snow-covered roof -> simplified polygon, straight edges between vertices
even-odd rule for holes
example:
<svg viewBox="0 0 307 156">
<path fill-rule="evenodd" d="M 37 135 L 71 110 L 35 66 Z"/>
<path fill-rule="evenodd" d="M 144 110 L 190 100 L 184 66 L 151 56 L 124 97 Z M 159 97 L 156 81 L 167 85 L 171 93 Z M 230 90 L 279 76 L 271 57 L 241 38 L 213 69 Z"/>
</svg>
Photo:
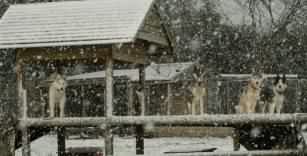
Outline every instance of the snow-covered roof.
<svg viewBox="0 0 307 156">
<path fill-rule="evenodd" d="M 74 1 L 54 2 L 44 3 L 22 4 L 11 5 L 2 18 L 0 22 L 0 49 L 7 48 L 17 48 L 40 47 L 63 46 L 82 45 L 105 44 L 120 43 L 133 42 L 136 38 L 137 33 L 143 22 L 143 21 L 155 0 L 83 0 L 79 1 Z"/>
<path fill-rule="evenodd" d="M 172 80 L 174 79 L 181 74 L 186 70 L 193 66 L 195 64 L 192 62 L 185 62 L 183 63 L 179 63 L 159 64 L 152 64 L 145 69 L 145 77 L 147 81 L 163 81 Z M 131 81 L 138 81 L 139 79 L 139 70 L 137 69 L 125 69 L 123 70 L 114 70 L 113 74 L 116 77 L 124 76 L 128 77 Z M 88 73 L 67 77 L 67 80 L 82 80 L 95 79 L 104 78 L 105 76 L 105 71 L 100 71 L 98 72 Z"/>
</svg>

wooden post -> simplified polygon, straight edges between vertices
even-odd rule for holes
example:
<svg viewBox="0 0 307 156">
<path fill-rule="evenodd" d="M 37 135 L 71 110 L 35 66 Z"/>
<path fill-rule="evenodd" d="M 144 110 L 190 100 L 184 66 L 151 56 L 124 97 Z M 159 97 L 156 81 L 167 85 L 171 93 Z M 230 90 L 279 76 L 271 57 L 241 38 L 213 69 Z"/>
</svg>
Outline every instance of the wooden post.
<svg viewBox="0 0 307 156">
<path fill-rule="evenodd" d="M 42 118 L 46 117 L 46 103 L 44 97 L 42 88 L 39 88 L 40 96 L 39 94 L 40 98 L 40 101 L 42 106 L 41 115 Z"/>
<path fill-rule="evenodd" d="M 145 115 L 144 109 L 146 96 L 145 93 L 145 65 L 141 65 L 139 71 L 139 79 L 140 87 L 139 89 L 144 92 L 143 93 L 144 98 L 142 98 L 142 101 L 139 101 L 137 106 L 136 107 L 136 114 L 141 116 Z M 144 129 L 143 125 L 137 125 L 136 128 L 136 154 L 139 155 L 144 155 Z"/>
<path fill-rule="evenodd" d="M 295 113 L 301 113 L 302 111 L 302 104 L 301 99 L 302 89 L 301 91 L 302 87 L 302 84 L 300 79 L 298 79 L 296 85 L 296 105 L 295 109 L 296 107 Z M 283 109 L 282 111 L 284 111 Z"/>
<path fill-rule="evenodd" d="M 127 82 L 127 86 L 128 86 L 127 91 L 128 93 L 127 92 L 128 98 L 128 115 L 135 115 L 134 102 L 134 87 L 132 83 L 133 82 L 128 81 L 130 82 Z"/>
<path fill-rule="evenodd" d="M 23 98 L 23 103 L 22 101 L 23 105 L 23 109 L 24 107 L 23 112 L 23 119 L 26 119 L 27 117 L 28 108 L 27 103 L 27 90 L 25 89 L 23 89 L 23 96 L 22 94 Z"/>
<path fill-rule="evenodd" d="M 167 115 L 171 115 L 171 110 L 173 103 L 173 96 L 171 83 L 168 83 L 168 93 L 167 97 L 168 95 L 167 109 Z"/>
<path fill-rule="evenodd" d="M 106 78 L 106 98 L 105 106 L 106 118 L 112 117 L 113 115 L 113 61 L 112 54 L 111 54 L 106 57 L 106 68 L 105 72 Z M 113 156 L 113 140 L 112 129 L 110 125 L 106 125 L 105 134 L 105 156 Z M 111 49 L 114 50 L 114 49 L 115 48 Z"/>
<path fill-rule="evenodd" d="M 86 108 L 84 97 L 86 96 L 84 96 L 85 92 L 84 94 L 85 89 L 84 91 L 84 86 L 82 85 L 80 86 L 81 96 L 80 95 L 81 99 L 79 100 L 81 100 L 82 108 L 82 113 L 81 111 L 82 117 L 87 117 Z"/>
<path fill-rule="evenodd" d="M 30 134 L 28 133 L 29 131 L 27 127 L 26 127 L 22 129 L 22 156 L 31 156 L 30 143 Z"/>
<path fill-rule="evenodd" d="M 239 140 L 240 138 L 240 134 L 237 128 L 235 128 L 233 132 L 233 147 L 234 151 L 239 151 L 240 149 L 240 144 Z"/>
<path fill-rule="evenodd" d="M 16 69 L 17 77 L 18 101 L 18 105 L 19 109 L 18 114 L 19 119 L 26 119 L 27 117 L 27 111 L 26 99 L 25 95 L 26 93 L 24 89 L 23 88 L 23 67 L 22 69 L 23 64 L 22 60 L 18 60 L 17 62 Z M 29 156 L 31 155 L 30 146 L 29 135 L 28 130 L 26 127 L 22 129 L 22 156 Z"/>
<path fill-rule="evenodd" d="M 230 114 L 230 110 L 231 112 L 230 108 L 229 104 L 230 106 L 229 102 L 230 104 L 229 97 L 230 99 L 229 94 L 229 90 L 230 84 L 228 80 L 226 83 L 226 98 L 224 102 L 225 102 L 225 108 L 224 106 L 225 109 L 223 113 Z"/>
<path fill-rule="evenodd" d="M 23 66 L 22 60 L 18 60 L 17 63 L 16 67 L 17 81 L 18 98 L 18 105 L 19 109 L 18 116 L 19 118 L 23 118 L 25 117 L 24 112 L 24 98 L 23 94 L 24 96 L 23 83 L 23 73 L 22 69 L 23 70 L 22 66 Z"/>
<path fill-rule="evenodd" d="M 8 135 L 9 148 L 11 148 L 9 150 L 10 156 L 15 156 L 15 146 L 16 134 L 16 130 L 12 130 Z"/>
<path fill-rule="evenodd" d="M 57 130 L 57 136 L 58 152 L 58 156 L 65 156 L 66 147 L 65 138 L 65 132 L 66 134 L 65 129 L 64 127 L 59 127 Z"/>
</svg>

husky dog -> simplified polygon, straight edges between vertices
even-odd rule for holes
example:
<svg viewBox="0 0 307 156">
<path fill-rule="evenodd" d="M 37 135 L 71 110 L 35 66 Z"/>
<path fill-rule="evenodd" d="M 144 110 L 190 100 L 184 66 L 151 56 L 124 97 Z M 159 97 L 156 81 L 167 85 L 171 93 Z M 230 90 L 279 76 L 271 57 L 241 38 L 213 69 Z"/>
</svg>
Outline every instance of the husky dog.
<svg viewBox="0 0 307 156">
<path fill-rule="evenodd" d="M 50 77 L 51 83 L 49 87 L 49 105 L 50 117 L 55 117 L 55 110 L 58 106 L 60 110 L 60 117 L 64 117 L 66 97 L 66 92 L 65 94 L 67 84 L 63 76 L 57 73 L 53 73 Z"/>
<path fill-rule="evenodd" d="M 192 94 L 192 99 L 191 104 L 189 101 L 188 103 L 189 109 L 192 115 L 198 114 L 197 113 L 197 106 L 199 106 L 199 112 L 200 114 L 205 113 L 200 111 L 203 111 L 204 103 L 204 97 L 206 96 L 207 92 L 204 84 L 200 82 L 196 82 L 192 87 L 190 90 Z"/>
<path fill-rule="evenodd" d="M 279 74 L 275 77 L 273 84 L 267 86 L 263 88 L 263 89 L 261 92 L 261 101 L 263 104 L 262 109 L 262 113 L 281 113 L 282 107 L 283 109 L 283 105 L 285 98 L 285 92 L 287 88 L 286 77 L 283 73 L 283 75 L 281 78 Z"/>
<path fill-rule="evenodd" d="M 257 104 L 260 98 L 260 93 L 263 81 L 263 76 L 261 75 L 253 75 L 250 79 L 247 86 L 246 87 L 240 97 L 239 106 L 239 112 L 242 113 L 255 113 Z"/>
</svg>

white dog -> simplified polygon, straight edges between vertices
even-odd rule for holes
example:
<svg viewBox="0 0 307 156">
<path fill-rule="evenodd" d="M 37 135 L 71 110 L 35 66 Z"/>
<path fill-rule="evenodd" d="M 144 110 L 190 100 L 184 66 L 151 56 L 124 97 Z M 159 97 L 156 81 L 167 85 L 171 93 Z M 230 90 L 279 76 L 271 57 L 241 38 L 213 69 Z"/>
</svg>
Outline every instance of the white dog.
<svg viewBox="0 0 307 156">
<path fill-rule="evenodd" d="M 64 117 L 65 108 L 66 96 L 66 92 L 65 94 L 67 84 L 63 76 L 57 73 L 53 73 L 50 77 L 51 83 L 49 87 L 49 105 L 50 117 L 55 117 L 55 110 L 58 106 L 60 109 L 60 117 Z"/>
</svg>

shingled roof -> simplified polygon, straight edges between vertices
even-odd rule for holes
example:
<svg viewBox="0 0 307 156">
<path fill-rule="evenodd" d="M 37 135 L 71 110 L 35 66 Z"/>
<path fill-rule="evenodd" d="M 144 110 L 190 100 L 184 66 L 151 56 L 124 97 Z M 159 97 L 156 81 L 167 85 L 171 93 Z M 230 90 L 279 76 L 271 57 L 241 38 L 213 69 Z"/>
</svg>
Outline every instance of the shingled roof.
<svg viewBox="0 0 307 156">
<path fill-rule="evenodd" d="M 132 42 L 139 37 L 138 32 L 141 28 L 148 13 L 153 6 L 154 0 L 87 0 L 83 1 L 74 1 L 42 3 L 11 5 L 0 21 L 0 49 L 7 48 L 18 48 L 41 47 L 65 46 L 80 45 L 88 45 L 107 44 Z"/>
</svg>

